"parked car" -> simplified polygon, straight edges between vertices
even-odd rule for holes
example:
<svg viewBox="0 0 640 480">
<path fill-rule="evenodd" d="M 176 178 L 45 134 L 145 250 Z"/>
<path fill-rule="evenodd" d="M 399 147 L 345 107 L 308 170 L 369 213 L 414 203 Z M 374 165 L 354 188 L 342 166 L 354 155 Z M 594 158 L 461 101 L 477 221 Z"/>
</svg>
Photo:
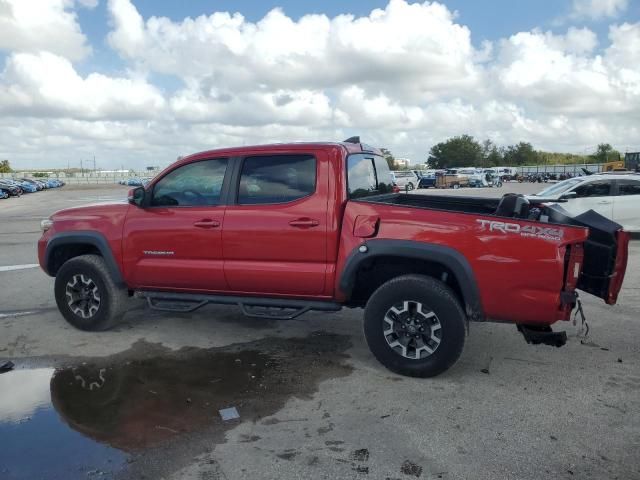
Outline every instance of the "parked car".
<svg viewBox="0 0 640 480">
<path fill-rule="evenodd" d="M 566 332 L 551 331 L 552 323 L 569 320 L 579 301 L 576 289 L 582 289 L 614 305 L 624 279 L 630 234 L 595 212 L 577 220 L 556 206 L 510 193 L 499 199 L 436 195 L 393 194 L 387 162 L 378 150 L 352 139 L 342 143 L 279 144 L 214 150 L 184 157 L 152 180 L 149 186 L 130 189 L 128 202 L 83 206 L 65 209 L 42 221 L 43 234 L 37 245 L 40 268 L 55 278 L 54 295 L 60 312 L 69 323 L 83 330 L 106 330 L 120 321 L 132 294 L 146 298 L 153 309 L 190 312 L 208 303 L 238 304 L 246 315 L 267 319 L 292 319 L 310 310 L 337 311 L 344 307 L 364 307 L 364 334 L 373 355 L 388 368 L 400 374 L 422 377 L 438 375 L 452 366 L 461 355 L 470 321 L 497 321 L 514 323 L 528 342 L 562 346 L 567 340 Z"/>
<path fill-rule="evenodd" d="M 37 186 L 29 182 L 25 181 L 21 179 L 18 179 L 14 181 L 23 191 L 23 193 L 33 193 L 38 191 Z"/>
<path fill-rule="evenodd" d="M 25 178 L 20 178 L 21 181 L 29 183 L 35 187 L 37 191 L 39 191 L 43 189 L 44 187 L 42 184 L 42 182 L 39 182 L 33 179 Z"/>
<path fill-rule="evenodd" d="M 565 200 L 560 206 L 572 216 L 577 216 L 587 211 L 592 210 L 609 219 L 621 225 L 625 230 L 635 232 L 640 231 L 640 174 L 631 174 L 604 173 L 581 177 L 576 177 L 562 181 L 543 190 L 531 198 L 537 197 L 549 199 Z"/>
<path fill-rule="evenodd" d="M 394 183 L 402 190 L 406 190 L 410 191 L 415 189 L 419 183 L 419 179 L 415 172 L 410 170 L 404 171 L 392 171 L 391 173 Z"/>
<path fill-rule="evenodd" d="M 17 185 L 13 182 L 6 180 L 8 179 L 3 179 L 1 180 L 0 181 L 0 188 L 7 191 L 8 192 L 10 196 L 21 196 L 23 192 L 22 188 Z"/>
<path fill-rule="evenodd" d="M 461 187 L 465 187 L 469 186 L 469 180 L 468 176 L 463 174 L 459 173 L 459 169 L 447 169 L 444 173 L 440 173 L 436 175 L 436 188 L 452 188 L 456 189 Z"/>
<path fill-rule="evenodd" d="M 418 189 L 432 188 L 436 186 L 436 174 L 434 173 L 426 173 L 421 176 L 418 185 Z"/>
<path fill-rule="evenodd" d="M 4 190 L 6 189 L 0 187 L 0 199 L 5 199 L 9 197 L 10 195 L 8 190 Z"/>
</svg>

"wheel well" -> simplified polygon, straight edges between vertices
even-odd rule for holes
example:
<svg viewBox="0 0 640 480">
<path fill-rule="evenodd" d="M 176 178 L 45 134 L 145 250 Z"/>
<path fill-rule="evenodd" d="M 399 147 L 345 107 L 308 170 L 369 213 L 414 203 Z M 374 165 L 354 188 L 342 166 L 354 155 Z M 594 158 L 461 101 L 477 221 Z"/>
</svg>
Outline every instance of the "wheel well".
<svg viewBox="0 0 640 480">
<path fill-rule="evenodd" d="M 48 260 L 47 269 L 50 275 L 55 276 L 62 265 L 67 261 L 75 257 L 87 254 L 93 254 L 102 256 L 101 252 L 95 245 L 89 244 L 81 244 L 71 244 L 61 245 L 57 247 L 51 252 Z"/>
<path fill-rule="evenodd" d="M 465 303 L 459 281 L 450 269 L 445 265 L 439 262 L 410 258 L 390 256 L 378 256 L 363 263 L 357 271 L 355 279 L 355 287 L 349 300 L 350 306 L 364 306 L 376 289 L 391 279 L 402 275 L 411 274 L 427 275 L 441 281 L 451 288 L 464 308 Z"/>
</svg>

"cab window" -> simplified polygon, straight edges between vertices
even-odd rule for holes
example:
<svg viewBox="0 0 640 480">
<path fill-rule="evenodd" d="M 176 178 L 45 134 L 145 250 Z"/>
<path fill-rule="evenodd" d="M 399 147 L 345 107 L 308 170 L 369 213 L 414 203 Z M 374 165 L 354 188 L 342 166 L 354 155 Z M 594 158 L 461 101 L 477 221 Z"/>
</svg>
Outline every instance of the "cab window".
<svg viewBox="0 0 640 480">
<path fill-rule="evenodd" d="M 316 159 L 313 155 L 305 154 L 301 155 L 279 155 L 248 157 L 244 161 L 240 178 L 237 201 L 238 204 L 268 204 L 292 202 L 310 195 L 315 192 L 316 180 Z"/>
<path fill-rule="evenodd" d="M 611 193 L 611 181 L 602 180 L 604 181 L 597 181 L 589 182 L 578 186 L 572 191 L 576 192 L 576 197 L 579 198 L 596 197 L 609 196 Z"/>
<path fill-rule="evenodd" d="M 168 207 L 173 206 L 212 206 L 219 205 L 222 187 L 228 161 L 227 159 L 212 159 L 191 163 L 177 168 L 166 175 L 155 184 L 153 190 L 151 205 Z"/>
</svg>

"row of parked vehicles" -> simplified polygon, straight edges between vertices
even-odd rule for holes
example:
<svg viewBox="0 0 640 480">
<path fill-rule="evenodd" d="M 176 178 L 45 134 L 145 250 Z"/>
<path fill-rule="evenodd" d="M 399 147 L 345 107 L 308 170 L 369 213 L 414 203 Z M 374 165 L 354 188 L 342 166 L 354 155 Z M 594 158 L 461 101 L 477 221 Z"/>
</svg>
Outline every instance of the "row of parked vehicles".
<svg viewBox="0 0 640 480">
<path fill-rule="evenodd" d="M 417 170 L 395 171 L 391 172 L 395 183 L 401 190 L 411 191 L 416 188 L 420 189 L 427 188 L 494 187 L 502 187 L 504 181 L 513 180 L 518 172 L 508 167 L 503 169 L 497 168 L 456 168 L 437 170 Z"/>
<path fill-rule="evenodd" d="M 0 178 L 0 199 L 5 199 L 11 196 L 19 197 L 25 193 L 34 193 L 41 190 L 52 188 L 56 188 L 64 186 L 64 182 L 58 179 L 42 179 L 20 178 Z"/>
<path fill-rule="evenodd" d="M 146 177 L 142 178 L 137 177 L 133 177 L 133 178 L 126 179 L 122 179 L 117 182 L 121 185 L 132 186 L 136 187 L 139 186 L 145 186 L 150 182 L 151 178 Z"/>
</svg>

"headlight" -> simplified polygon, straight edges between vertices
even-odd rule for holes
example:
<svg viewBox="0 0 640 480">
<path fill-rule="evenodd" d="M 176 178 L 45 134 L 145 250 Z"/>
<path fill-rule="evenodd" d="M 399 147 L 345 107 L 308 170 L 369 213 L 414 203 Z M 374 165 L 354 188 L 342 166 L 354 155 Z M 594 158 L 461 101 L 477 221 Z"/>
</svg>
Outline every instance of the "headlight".
<svg viewBox="0 0 640 480">
<path fill-rule="evenodd" d="M 53 226 L 53 221 L 50 219 L 45 219 L 40 222 L 41 229 L 44 233 L 45 232 Z"/>
</svg>

